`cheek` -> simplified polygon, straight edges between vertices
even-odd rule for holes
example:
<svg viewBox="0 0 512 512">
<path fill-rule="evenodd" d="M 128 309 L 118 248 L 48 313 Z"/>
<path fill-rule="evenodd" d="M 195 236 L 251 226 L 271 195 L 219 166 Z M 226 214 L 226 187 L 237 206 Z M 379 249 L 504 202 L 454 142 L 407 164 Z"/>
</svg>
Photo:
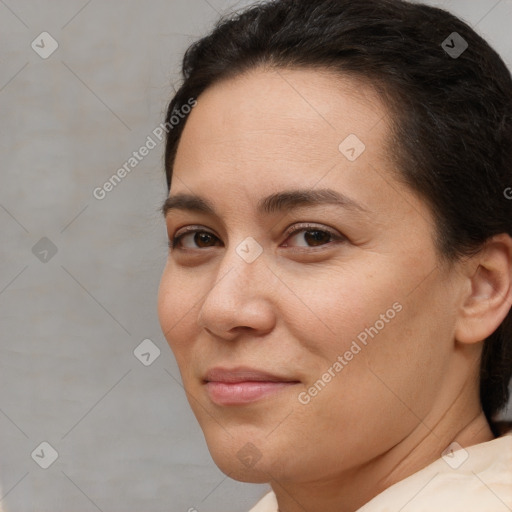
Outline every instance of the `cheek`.
<svg viewBox="0 0 512 512">
<path fill-rule="evenodd" d="M 195 306 L 200 299 L 201 295 L 199 292 L 195 292 L 186 278 L 182 273 L 173 272 L 168 263 L 162 275 L 158 292 L 158 315 L 161 328 L 164 335 L 178 362 L 184 357 L 184 353 L 192 344 L 186 340 L 191 341 L 192 330 L 194 325 L 193 317 L 196 313 Z"/>
<path fill-rule="evenodd" d="M 308 306 L 322 318 L 321 322 L 310 312 L 301 316 L 295 335 L 306 350 L 303 362 L 309 366 L 301 402 L 295 405 L 295 419 L 301 418 L 305 424 L 322 425 L 322 429 L 307 428 L 308 435 L 295 440 L 298 449 L 307 452 L 312 445 L 329 455 L 333 439 L 362 461 L 387 450 L 415 428 L 420 420 L 427 415 L 439 393 L 448 358 L 446 353 L 451 326 L 450 317 L 440 317 L 432 323 L 431 315 L 442 295 L 441 283 L 425 283 L 412 294 L 410 283 L 371 273 L 334 280 L 330 271 L 329 292 L 322 281 L 315 279 L 310 282 Z M 333 433 L 328 442 L 322 435 L 326 430 Z M 343 463 L 332 459 L 332 465 Z M 435 348 L 438 341 L 442 347 Z M 303 437 L 307 441 L 301 446 Z"/>
<path fill-rule="evenodd" d="M 319 356 L 323 363 L 334 362 L 337 356 L 350 349 L 353 340 L 359 339 L 363 343 L 369 336 L 368 329 L 376 324 L 379 332 L 387 328 L 396 316 L 400 307 L 395 304 L 400 294 L 398 285 L 389 283 L 399 282 L 393 279 L 389 266 L 386 274 L 379 270 L 377 263 L 367 259 L 356 264 L 347 262 L 342 262 L 299 274 L 283 276 L 283 280 L 291 291 L 283 290 L 293 307 L 287 309 L 286 326 L 294 325 L 293 335 L 309 352 Z"/>
<path fill-rule="evenodd" d="M 347 264 L 298 277 L 288 276 L 288 282 L 293 282 L 294 302 L 296 306 L 288 309 L 287 326 L 293 326 L 292 338 L 302 345 L 304 359 L 300 362 L 308 368 L 306 387 L 313 386 L 324 374 L 330 391 L 324 392 L 322 382 L 317 387 L 325 396 L 349 389 L 359 409 L 370 403 L 377 407 L 384 398 L 400 403 L 395 394 L 413 407 L 420 398 L 426 403 L 434 386 L 428 381 L 441 382 L 453 327 L 453 316 L 440 310 L 439 305 L 446 300 L 442 279 L 434 273 L 426 279 L 429 269 L 409 265 L 406 257 L 401 262 L 379 261 L 366 261 L 356 269 Z"/>
<path fill-rule="evenodd" d="M 351 301 L 351 305 L 340 307 L 331 302 L 325 310 L 327 324 L 330 318 L 332 326 L 337 325 L 336 335 L 332 335 L 323 347 L 322 358 L 327 365 L 323 372 L 342 356 L 340 371 L 323 398 L 334 399 L 339 392 L 345 396 L 348 390 L 351 398 L 346 404 L 356 414 L 345 414 L 354 428 L 360 428 L 361 411 L 374 416 L 378 410 L 383 421 L 391 424 L 401 417 L 404 427 L 406 422 L 417 423 L 417 418 L 411 411 L 422 416 L 428 412 L 447 370 L 448 355 L 453 332 L 453 315 L 441 310 L 439 305 L 446 301 L 442 281 L 434 276 L 432 281 L 426 281 L 413 292 L 412 281 L 403 281 L 393 289 L 389 285 L 393 280 L 385 279 L 380 282 L 376 279 L 358 281 L 358 286 L 350 287 L 350 281 L 346 282 L 348 294 L 343 291 L 338 294 L 337 299 Z M 322 375 L 314 375 L 317 380 Z"/>
</svg>

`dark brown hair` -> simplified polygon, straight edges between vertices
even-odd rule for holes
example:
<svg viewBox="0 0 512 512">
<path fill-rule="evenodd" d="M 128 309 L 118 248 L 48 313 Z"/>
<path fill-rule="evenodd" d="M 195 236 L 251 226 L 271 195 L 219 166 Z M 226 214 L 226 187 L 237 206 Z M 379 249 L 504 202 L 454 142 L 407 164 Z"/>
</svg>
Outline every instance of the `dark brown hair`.
<svg viewBox="0 0 512 512">
<path fill-rule="evenodd" d="M 205 89 L 218 82 L 262 65 L 280 68 L 306 68 L 329 69 L 363 79 L 378 90 L 393 116 L 392 144 L 400 178 L 429 204 L 436 219 L 436 244 L 441 255 L 449 261 L 475 253 L 489 237 L 501 233 L 512 234 L 512 202 L 504 193 L 512 184 L 512 77 L 500 56 L 466 23 L 442 9 L 401 0 L 277 0 L 260 3 L 220 20 L 212 32 L 192 45 L 185 54 L 182 67 L 183 83 L 168 106 L 167 122 L 192 98 L 198 98 Z M 484 343 L 480 373 L 480 398 L 487 420 L 493 426 L 493 418 L 507 403 L 512 372 L 512 315 L 510 311 L 503 323 Z M 168 131 L 165 159 L 167 184 L 170 189 L 174 160 L 185 120 Z"/>
</svg>

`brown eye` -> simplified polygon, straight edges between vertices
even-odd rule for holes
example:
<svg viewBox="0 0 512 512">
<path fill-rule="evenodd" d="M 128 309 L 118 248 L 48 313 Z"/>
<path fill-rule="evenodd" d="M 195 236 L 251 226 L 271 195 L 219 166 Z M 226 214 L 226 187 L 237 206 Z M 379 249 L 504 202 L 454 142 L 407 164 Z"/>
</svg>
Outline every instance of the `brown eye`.
<svg viewBox="0 0 512 512">
<path fill-rule="evenodd" d="M 169 245 L 171 249 L 182 248 L 189 249 L 206 248 L 214 246 L 219 239 L 211 233 L 203 230 L 195 229 L 191 229 L 180 235 L 175 236 L 170 242 Z"/>
<path fill-rule="evenodd" d="M 304 232 L 304 238 L 311 246 L 321 245 L 329 242 L 331 238 L 331 234 L 327 232 L 319 230 L 310 230 Z"/>
<path fill-rule="evenodd" d="M 196 243 L 198 247 L 208 247 L 213 242 L 215 237 L 209 233 L 205 232 L 196 232 L 194 235 L 193 239 L 195 243 Z"/>
<path fill-rule="evenodd" d="M 291 231 L 284 245 L 286 247 L 290 246 L 301 247 L 318 247 L 338 241 L 343 241 L 346 239 L 341 235 L 326 229 L 321 229 L 314 226 L 305 226 Z"/>
</svg>

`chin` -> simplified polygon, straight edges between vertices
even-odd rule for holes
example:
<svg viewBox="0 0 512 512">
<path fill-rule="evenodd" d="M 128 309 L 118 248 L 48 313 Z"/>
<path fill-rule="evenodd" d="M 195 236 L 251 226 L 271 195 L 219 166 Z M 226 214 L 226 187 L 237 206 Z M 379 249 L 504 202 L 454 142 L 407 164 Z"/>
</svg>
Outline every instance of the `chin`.
<svg viewBox="0 0 512 512">
<path fill-rule="evenodd" d="M 212 458 L 219 469 L 225 474 L 231 478 L 238 481 L 248 483 L 267 483 L 271 480 L 270 475 L 272 471 L 262 459 L 251 461 L 248 459 L 244 460 L 238 457 L 237 452 L 233 453 L 220 450 L 216 451 L 209 448 Z"/>
<path fill-rule="evenodd" d="M 232 479 L 240 482 L 247 483 L 261 484 L 265 483 L 269 483 L 271 479 L 269 472 L 263 470 L 249 469 L 242 469 L 234 463 L 230 464 L 229 462 L 223 466 L 215 461 L 218 468 L 225 474 Z"/>
<path fill-rule="evenodd" d="M 238 432 L 234 435 L 230 435 L 222 429 L 218 430 L 214 433 L 210 432 L 204 432 L 206 441 L 211 457 L 219 469 L 225 474 L 231 478 L 238 481 L 250 483 L 266 483 L 270 481 L 270 474 L 272 474 L 272 462 L 267 455 L 276 453 L 275 447 L 271 449 L 265 441 L 263 435 L 259 438 L 246 432 L 247 433 Z"/>
</svg>

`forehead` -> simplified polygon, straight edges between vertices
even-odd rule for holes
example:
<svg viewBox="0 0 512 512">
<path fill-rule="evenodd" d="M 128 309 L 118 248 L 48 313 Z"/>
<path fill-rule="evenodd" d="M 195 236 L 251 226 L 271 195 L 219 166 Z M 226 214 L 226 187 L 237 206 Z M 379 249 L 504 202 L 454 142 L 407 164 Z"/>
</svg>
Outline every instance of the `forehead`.
<svg viewBox="0 0 512 512">
<path fill-rule="evenodd" d="M 360 80 L 329 71 L 313 69 L 255 69 L 242 75 L 219 82 L 201 94 L 185 125 L 176 156 L 171 192 L 191 192 L 198 188 L 216 195 L 235 190 L 252 197 L 260 191 L 266 195 L 279 189 L 312 187 L 318 184 L 351 188 L 349 183 L 358 181 L 360 186 L 375 179 L 373 166 L 377 165 L 380 170 L 391 165 L 387 157 L 388 112 L 374 89 Z"/>
<path fill-rule="evenodd" d="M 333 145 L 335 150 L 339 141 L 352 132 L 373 145 L 383 130 L 373 130 L 379 124 L 385 129 L 385 123 L 380 123 L 388 113 L 376 91 L 362 80 L 330 71 L 315 69 L 266 69 L 256 68 L 236 77 L 218 82 L 202 93 L 186 124 L 182 140 L 190 136 L 208 143 L 215 143 L 229 147 L 231 142 L 243 142 L 251 136 L 252 145 L 243 149 L 258 148 L 260 142 L 270 146 L 276 146 L 285 139 L 288 144 L 292 144 L 295 139 L 303 148 L 324 150 Z"/>
</svg>

